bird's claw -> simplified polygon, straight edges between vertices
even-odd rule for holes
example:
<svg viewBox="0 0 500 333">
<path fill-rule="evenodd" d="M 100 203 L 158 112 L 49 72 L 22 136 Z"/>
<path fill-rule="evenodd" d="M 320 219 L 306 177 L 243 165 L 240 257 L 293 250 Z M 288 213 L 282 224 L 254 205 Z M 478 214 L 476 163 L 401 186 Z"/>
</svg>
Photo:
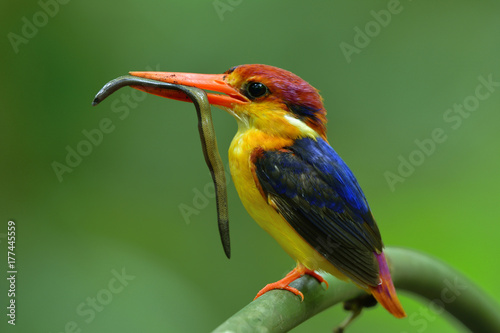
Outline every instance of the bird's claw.
<svg viewBox="0 0 500 333">
<path fill-rule="evenodd" d="M 280 281 L 273 283 L 269 284 L 258 292 L 258 293 L 254 299 L 255 300 L 267 292 L 271 290 L 280 289 L 289 291 L 298 296 L 301 298 L 301 301 L 305 300 L 304 299 L 303 293 L 298 290 L 298 289 L 291 287 L 288 285 L 282 285 L 276 286 L 276 284 Z"/>
<path fill-rule="evenodd" d="M 321 284 L 323 281 L 328 289 L 328 282 L 320 275 L 314 271 L 307 268 L 301 265 L 299 265 L 290 272 L 282 279 L 276 282 L 267 285 L 259 291 L 254 300 L 261 296 L 265 293 L 269 291 L 274 289 L 278 289 L 287 290 L 300 297 L 302 302 L 304 300 L 304 296 L 302 292 L 295 288 L 289 286 L 290 283 L 301 277 L 306 274 L 311 276 L 318 280 Z"/>
</svg>

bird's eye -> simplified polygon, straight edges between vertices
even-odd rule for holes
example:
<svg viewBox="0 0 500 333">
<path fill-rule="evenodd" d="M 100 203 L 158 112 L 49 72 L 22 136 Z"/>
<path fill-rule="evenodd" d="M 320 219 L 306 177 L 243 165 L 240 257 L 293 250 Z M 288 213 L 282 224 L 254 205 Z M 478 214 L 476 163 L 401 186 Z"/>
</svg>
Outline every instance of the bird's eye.
<svg viewBox="0 0 500 333">
<path fill-rule="evenodd" d="M 247 86 L 246 91 L 248 95 L 249 98 L 253 99 L 261 97 L 265 95 L 269 92 L 267 86 L 259 82 L 250 82 Z"/>
</svg>

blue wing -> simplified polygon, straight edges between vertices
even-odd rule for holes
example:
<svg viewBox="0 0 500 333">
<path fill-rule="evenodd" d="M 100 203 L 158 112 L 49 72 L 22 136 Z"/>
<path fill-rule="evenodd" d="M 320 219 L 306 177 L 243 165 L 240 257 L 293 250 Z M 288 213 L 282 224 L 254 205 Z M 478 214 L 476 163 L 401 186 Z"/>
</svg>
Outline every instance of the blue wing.
<svg viewBox="0 0 500 333">
<path fill-rule="evenodd" d="M 278 211 L 297 232 L 313 247 L 345 275 L 359 284 L 376 286 L 379 281 L 379 268 L 373 252 L 381 253 L 383 245 L 380 234 L 365 197 L 352 172 L 328 143 L 322 139 L 303 138 L 295 141 L 294 145 L 278 150 L 267 151 L 261 150 L 254 153 L 255 174 L 267 198 L 275 203 Z"/>
</svg>

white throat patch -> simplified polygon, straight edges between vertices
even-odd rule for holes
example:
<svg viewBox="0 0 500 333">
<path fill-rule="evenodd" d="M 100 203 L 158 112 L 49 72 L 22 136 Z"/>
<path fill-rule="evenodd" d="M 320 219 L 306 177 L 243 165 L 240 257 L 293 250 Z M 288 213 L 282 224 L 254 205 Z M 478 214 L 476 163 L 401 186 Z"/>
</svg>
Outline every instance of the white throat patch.
<svg viewBox="0 0 500 333">
<path fill-rule="evenodd" d="M 304 136 L 317 137 L 318 135 L 316 131 L 315 131 L 307 125 L 302 121 L 298 119 L 288 115 L 284 115 L 285 119 L 292 125 L 299 129 L 299 130 Z"/>
</svg>

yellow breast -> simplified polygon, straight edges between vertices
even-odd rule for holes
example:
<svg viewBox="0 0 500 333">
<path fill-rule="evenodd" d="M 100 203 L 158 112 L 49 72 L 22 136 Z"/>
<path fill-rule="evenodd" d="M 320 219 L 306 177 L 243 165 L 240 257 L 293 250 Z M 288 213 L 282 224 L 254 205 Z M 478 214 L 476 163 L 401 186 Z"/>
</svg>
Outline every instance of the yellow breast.
<svg viewBox="0 0 500 333">
<path fill-rule="evenodd" d="M 231 144 L 229 151 L 229 156 L 230 170 L 236 189 L 245 208 L 255 221 L 278 242 L 285 251 L 295 260 L 301 263 L 310 269 L 316 270 L 320 269 L 328 272 L 340 278 L 344 278 L 330 263 L 313 248 L 300 236 L 276 210 L 271 202 L 261 194 L 255 180 L 252 169 L 251 153 L 258 148 L 266 150 L 278 149 L 282 147 L 289 146 L 294 142 L 290 139 L 286 139 L 273 136 L 253 128 L 238 131 Z"/>
</svg>

